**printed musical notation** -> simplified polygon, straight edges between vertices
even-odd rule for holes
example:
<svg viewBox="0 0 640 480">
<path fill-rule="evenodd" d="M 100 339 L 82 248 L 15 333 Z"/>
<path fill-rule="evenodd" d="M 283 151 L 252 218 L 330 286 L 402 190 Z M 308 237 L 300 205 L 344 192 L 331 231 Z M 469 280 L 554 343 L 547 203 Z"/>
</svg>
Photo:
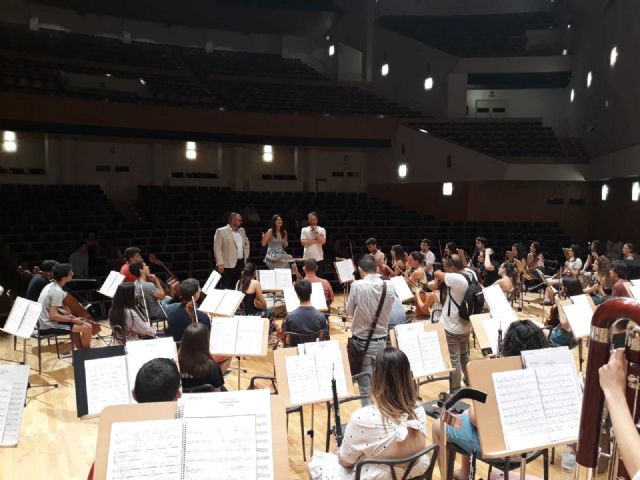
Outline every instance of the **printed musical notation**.
<svg viewBox="0 0 640 480">
<path fill-rule="evenodd" d="M 403 351 L 409 360 L 414 378 L 418 378 L 438 373 L 444 372 L 446 369 L 442 356 L 440 341 L 437 331 L 424 331 L 424 322 L 415 322 L 413 323 L 399 325 L 395 327 L 399 349 Z"/>
<path fill-rule="evenodd" d="M 84 362 L 86 383 L 86 389 L 88 412 L 89 415 L 95 415 L 100 414 L 105 407 L 110 405 L 129 404 L 132 402 L 129 381 L 127 375 L 127 364 L 125 355 L 115 356 L 88 360 Z"/>
</svg>

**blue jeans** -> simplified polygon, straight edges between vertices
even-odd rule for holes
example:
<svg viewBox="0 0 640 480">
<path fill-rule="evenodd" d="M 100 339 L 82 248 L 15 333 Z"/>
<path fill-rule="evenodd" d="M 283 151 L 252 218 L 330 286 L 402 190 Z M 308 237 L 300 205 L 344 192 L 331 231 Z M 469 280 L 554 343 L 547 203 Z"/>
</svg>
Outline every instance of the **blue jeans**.
<svg viewBox="0 0 640 480">
<path fill-rule="evenodd" d="M 481 455 L 481 450 L 478 433 L 476 429 L 472 424 L 468 413 L 466 413 L 461 416 L 462 425 L 457 429 L 446 424 L 446 437 L 448 442 L 454 443 L 464 451 L 470 454 L 475 450 L 478 457 Z"/>
<path fill-rule="evenodd" d="M 378 339 L 372 339 L 370 343 L 366 354 L 364 357 L 362 365 L 362 371 L 372 375 L 372 365 L 375 358 L 379 352 L 383 351 L 386 346 L 386 337 L 376 340 Z M 370 392 L 371 386 L 370 381 L 370 377 L 366 376 L 357 379 L 361 396 L 362 395 L 366 395 Z M 357 339 L 354 339 L 360 348 L 364 348 L 366 341 Z M 371 403 L 367 397 L 361 400 L 362 407 Z"/>
</svg>

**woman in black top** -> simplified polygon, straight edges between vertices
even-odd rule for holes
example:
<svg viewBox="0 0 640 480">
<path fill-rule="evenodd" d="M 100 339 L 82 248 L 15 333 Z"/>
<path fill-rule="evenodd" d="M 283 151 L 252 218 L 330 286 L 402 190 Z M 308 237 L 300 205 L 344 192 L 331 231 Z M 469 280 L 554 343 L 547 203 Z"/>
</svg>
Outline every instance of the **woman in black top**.
<svg viewBox="0 0 640 480">
<path fill-rule="evenodd" d="M 217 363 L 213 361 L 209 348 L 209 328 L 203 324 L 199 323 L 191 323 L 184 331 L 178 357 L 182 379 L 182 384 L 183 388 L 189 389 L 208 384 L 214 388 L 214 391 L 220 391 L 224 384 L 224 379 L 220 368 Z"/>
<path fill-rule="evenodd" d="M 244 268 L 241 274 L 241 277 L 237 284 L 236 289 L 241 291 L 246 295 L 243 299 L 244 315 L 261 315 L 262 311 L 267 308 L 266 301 L 263 295 L 261 286 L 256 277 L 256 266 L 252 263 L 247 263 Z"/>
</svg>

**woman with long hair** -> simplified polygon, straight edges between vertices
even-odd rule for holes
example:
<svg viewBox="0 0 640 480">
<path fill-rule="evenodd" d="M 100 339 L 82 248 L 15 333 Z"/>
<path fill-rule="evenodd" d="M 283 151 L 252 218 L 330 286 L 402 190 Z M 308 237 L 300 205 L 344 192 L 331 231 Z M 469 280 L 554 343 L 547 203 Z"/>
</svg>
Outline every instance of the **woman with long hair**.
<svg viewBox="0 0 640 480">
<path fill-rule="evenodd" d="M 419 402 L 408 359 L 402 351 L 392 348 L 385 348 L 374 359 L 370 396 L 372 403 L 357 410 L 353 413 L 345 430 L 343 442 L 337 454 L 320 452 L 316 453 L 309 464 L 310 475 L 313 480 L 350 480 L 355 477 L 354 468 L 361 458 L 398 459 L 413 455 L 426 447 L 427 435 L 426 413 Z M 367 465 L 362 469 L 360 479 L 383 480 L 391 479 L 389 468 L 373 465 Z M 409 474 L 409 478 L 422 474 L 426 471 L 429 465 L 428 457 L 423 456 Z M 401 477 L 404 473 L 398 469 L 396 473 Z"/>
<path fill-rule="evenodd" d="M 245 265 L 245 266 L 241 274 L 241 277 L 236 286 L 236 290 L 242 291 L 245 295 L 243 299 L 244 315 L 260 315 L 267 305 L 259 282 L 256 278 L 256 268 L 254 264 L 250 262 Z"/>
<path fill-rule="evenodd" d="M 433 423 L 432 430 L 433 442 L 438 443 L 443 434 L 443 427 L 446 433 L 447 442 L 454 443 L 458 448 L 469 453 L 461 457 L 461 469 L 454 473 L 454 479 L 468 479 L 470 468 L 469 454 L 475 450 L 477 454 L 481 454 L 481 450 L 477 426 L 477 421 L 474 406 L 461 416 L 461 426 L 457 428 L 444 424 L 439 420 Z M 519 356 L 522 351 L 542 349 L 548 346 L 543 332 L 536 324 L 529 320 L 522 320 L 511 323 L 504 336 L 502 344 L 503 357 Z"/>
<path fill-rule="evenodd" d="M 391 261 L 391 267 L 387 265 L 385 268 L 389 276 L 398 276 L 402 275 L 401 271 L 406 273 L 407 269 L 407 262 L 408 256 L 404 249 L 405 248 L 397 244 L 392 246 L 390 251 Z"/>
<path fill-rule="evenodd" d="M 568 322 L 564 317 L 559 315 L 559 311 L 556 304 L 551 308 L 549 317 L 545 323 L 546 326 L 554 326 L 548 335 L 550 346 L 567 346 L 572 348 L 577 344 Z M 577 278 L 567 277 L 562 280 L 561 293 L 566 298 L 583 294 L 582 284 Z"/>
<path fill-rule="evenodd" d="M 122 330 L 122 337 L 119 333 L 114 335 L 114 342 L 122 345 L 126 341 L 130 341 L 147 338 L 153 338 L 156 334 L 156 329 L 145 322 L 136 309 L 135 287 L 133 283 L 121 283 L 117 288 L 113 298 L 111 307 L 108 314 L 108 318 L 112 328 L 119 327 L 115 330 Z"/>
<path fill-rule="evenodd" d="M 182 379 L 182 387 L 188 389 L 197 387 L 208 384 L 214 388 L 214 391 L 219 391 L 224 384 L 224 380 L 221 368 L 217 363 L 213 361 L 209 348 L 210 342 L 210 332 L 206 325 L 199 323 L 191 323 L 184 331 L 178 357 Z"/>
<path fill-rule="evenodd" d="M 271 226 L 266 233 L 262 233 L 261 244 L 263 247 L 268 246 L 264 261 L 270 270 L 278 268 L 286 269 L 290 268 L 289 262 L 293 257 L 284 251 L 288 246 L 288 236 L 284 224 L 282 216 L 278 214 L 272 216 Z"/>
<path fill-rule="evenodd" d="M 583 289 L 583 292 L 590 295 L 596 305 L 602 304 L 606 296 L 611 294 L 613 284 L 610 273 L 611 263 L 607 257 L 602 255 L 595 259 L 593 266 L 593 275 L 590 283 L 587 287 Z"/>
<path fill-rule="evenodd" d="M 499 268 L 498 273 L 501 277 L 494 283 L 499 285 L 502 291 L 506 294 L 510 293 L 513 289 L 518 283 L 518 271 L 514 263 L 508 262 L 504 262 Z"/>
</svg>

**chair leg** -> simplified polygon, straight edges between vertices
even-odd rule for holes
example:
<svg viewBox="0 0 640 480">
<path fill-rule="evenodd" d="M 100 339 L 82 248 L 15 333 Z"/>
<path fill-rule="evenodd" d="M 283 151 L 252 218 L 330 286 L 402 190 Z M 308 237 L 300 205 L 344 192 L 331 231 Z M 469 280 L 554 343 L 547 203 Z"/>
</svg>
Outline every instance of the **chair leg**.
<svg viewBox="0 0 640 480">
<path fill-rule="evenodd" d="M 327 401 L 327 426 L 326 433 L 325 452 L 329 452 L 330 445 L 331 423 L 331 408 L 329 403 Z"/>
<path fill-rule="evenodd" d="M 301 439 L 303 455 L 303 459 L 306 463 L 306 452 L 305 437 L 304 420 L 303 411 L 303 407 L 301 407 L 300 412 L 300 419 Z"/>
<path fill-rule="evenodd" d="M 55 345 L 58 359 L 60 359 L 61 358 L 59 349 L 58 336 L 54 336 Z"/>
<path fill-rule="evenodd" d="M 13 350 L 16 351 L 17 345 L 17 338 L 14 334 L 13 341 Z"/>
<path fill-rule="evenodd" d="M 551 452 L 550 464 L 552 465 L 555 464 L 555 447 L 552 447 Z"/>
<path fill-rule="evenodd" d="M 41 339 L 42 338 L 38 337 L 38 344 L 37 348 L 38 352 L 38 371 L 40 375 L 41 373 Z"/>
<path fill-rule="evenodd" d="M 544 476 L 544 480 L 549 480 L 549 451 L 547 448 L 543 453 L 543 458 L 544 464 L 543 468 Z"/>
<path fill-rule="evenodd" d="M 447 447 L 447 453 L 446 478 L 449 479 L 453 478 L 454 469 L 455 465 L 456 452 L 455 448 L 451 448 L 448 444 Z"/>
</svg>

